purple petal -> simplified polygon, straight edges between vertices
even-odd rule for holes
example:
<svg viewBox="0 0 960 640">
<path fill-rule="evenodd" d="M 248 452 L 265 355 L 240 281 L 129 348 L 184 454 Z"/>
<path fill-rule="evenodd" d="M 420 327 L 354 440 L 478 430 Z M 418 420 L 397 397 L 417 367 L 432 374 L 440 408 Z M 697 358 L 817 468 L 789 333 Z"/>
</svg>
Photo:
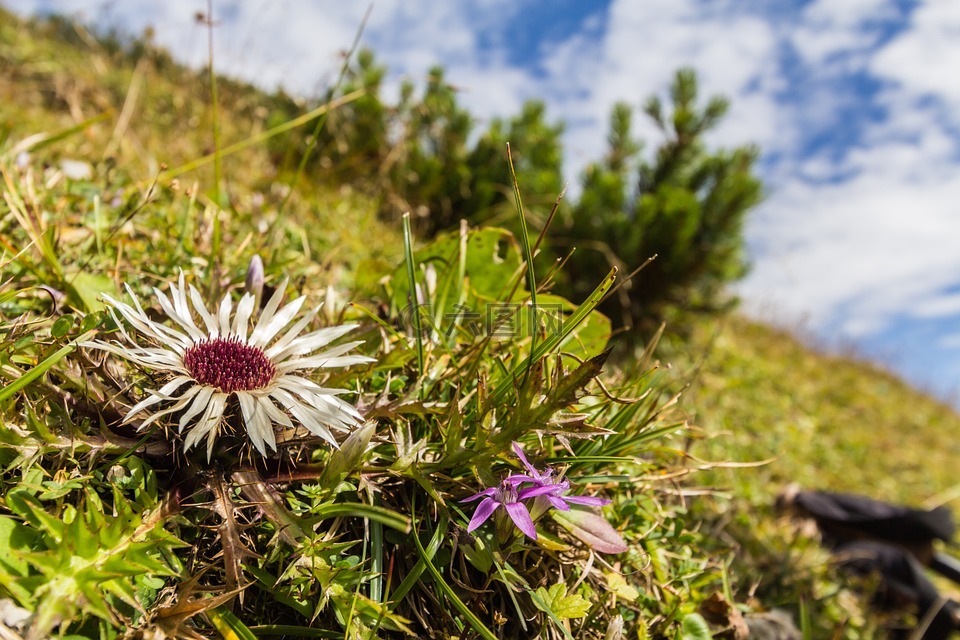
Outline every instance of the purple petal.
<svg viewBox="0 0 960 640">
<path fill-rule="evenodd" d="M 540 475 L 538 471 L 533 467 L 526 457 L 518 442 L 513 442 L 512 446 L 513 450 L 520 460 L 521 462 L 531 474 L 535 476 Z"/>
<path fill-rule="evenodd" d="M 604 506 L 610 504 L 612 501 L 608 499 L 588 496 L 565 496 L 564 499 L 566 502 L 580 505 L 597 507 L 598 506 Z"/>
<path fill-rule="evenodd" d="M 508 476 L 502 480 L 503 483 L 510 484 L 514 487 L 516 487 L 525 482 L 533 483 L 541 486 L 543 482 L 537 479 L 524 474 L 514 474 L 509 476 Z"/>
<path fill-rule="evenodd" d="M 497 508 L 501 503 L 492 498 L 487 497 L 478 505 L 468 526 L 467 531 L 471 532 L 479 527 L 490 518 Z"/>
<path fill-rule="evenodd" d="M 459 501 L 460 503 L 464 503 L 474 501 L 482 497 L 490 497 L 496 494 L 498 488 L 488 488 L 474 495 L 468 497 Z"/>
<path fill-rule="evenodd" d="M 558 493 L 557 489 L 558 485 L 546 484 L 548 485 L 542 485 L 534 486 L 522 489 L 518 492 L 518 501 L 542 495 L 555 495 Z"/>
<path fill-rule="evenodd" d="M 558 496 L 554 495 L 546 495 L 545 497 L 547 501 L 549 501 L 552 506 L 562 511 L 566 511 L 570 510 L 570 508 L 566 501 L 566 498 L 562 498 Z"/>
<path fill-rule="evenodd" d="M 510 503 L 504 505 L 511 519 L 518 529 L 530 538 L 536 540 L 537 536 L 534 524 L 526 507 L 520 503 Z"/>
</svg>

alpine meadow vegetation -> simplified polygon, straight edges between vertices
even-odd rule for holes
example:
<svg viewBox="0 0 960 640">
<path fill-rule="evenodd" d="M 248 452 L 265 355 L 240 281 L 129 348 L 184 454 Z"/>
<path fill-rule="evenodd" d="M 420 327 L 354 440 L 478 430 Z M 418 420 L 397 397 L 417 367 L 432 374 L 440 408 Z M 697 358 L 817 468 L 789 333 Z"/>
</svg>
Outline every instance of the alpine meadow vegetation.
<svg viewBox="0 0 960 640">
<path fill-rule="evenodd" d="M 235 246 L 257 220 L 209 208 L 197 210 L 183 194 L 157 187 L 137 214 L 124 221 L 121 209 L 100 204 L 96 172 L 87 182 L 41 172 L 30 163 L 2 168 L 14 220 L 4 240 L 25 249 L 6 256 L 4 304 L 4 494 L 2 583 L 13 605 L 30 613 L 23 637 L 179 637 L 211 633 L 306 635 L 311 628 L 350 638 L 378 635 L 524 637 L 534 634 L 604 633 L 619 619 L 669 636 L 697 614 L 684 583 L 713 575 L 710 561 L 695 554 L 695 533 L 660 522 L 677 508 L 668 487 L 686 428 L 656 386 L 653 362 L 609 391 L 597 381 L 606 359 L 609 322 L 594 307 L 615 282 L 610 273 L 582 305 L 528 289 L 523 250 L 506 230 L 464 228 L 415 250 L 407 243 L 407 260 L 381 278 L 381 292 L 348 303 L 322 280 L 295 272 L 282 279 L 265 261 L 259 310 L 239 254 L 227 258 L 214 280 L 210 215 L 222 215 L 222 247 Z M 181 236 L 154 231 L 183 225 L 199 217 L 189 241 L 201 259 L 147 259 L 182 249 Z M 325 306 L 296 319 L 303 299 L 279 305 L 294 283 Z M 65 192 L 80 187 L 69 218 L 46 217 Z M 215 314 L 203 297 L 213 284 L 221 301 Z M 98 277 L 77 280 L 74 259 Z M 141 292 L 154 281 L 154 305 Z M 507 513 L 519 528 L 503 527 Z M 484 497 L 473 511 L 469 497 Z"/>
<path fill-rule="evenodd" d="M 689 429 L 664 387 L 651 351 L 631 371 L 603 381 L 612 327 L 596 307 L 617 286 L 616 269 L 598 273 L 591 295 L 575 303 L 551 292 L 536 276 L 531 259 L 541 241 L 527 232 L 519 189 L 515 206 L 524 234 L 466 224 L 430 240 L 415 242 L 409 218 L 391 228 L 364 194 L 313 189 L 277 169 L 258 174 L 242 166 L 294 127 L 292 119 L 270 124 L 271 110 L 245 112 L 264 126 L 242 138 L 231 105 L 240 89 L 224 82 L 210 109 L 222 109 L 220 135 L 230 143 L 190 156 L 185 138 L 177 148 L 143 147 L 138 128 L 160 103 L 195 100 L 187 90 L 132 96 L 135 83 L 170 63 L 156 52 L 121 43 L 90 44 L 82 28 L 57 19 L 30 28 L 85 36 L 23 42 L 7 30 L 9 63 L 24 86 L 35 91 L 45 78 L 33 64 L 58 46 L 83 46 L 120 66 L 137 57 L 127 93 L 114 95 L 76 77 L 79 108 L 122 99 L 129 115 L 120 132 L 110 110 L 62 127 L 56 99 L 40 112 L 50 130 L 25 133 L 25 121 L 8 123 L 0 169 L 4 184 L 0 459 L 3 464 L 0 573 L 7 631 L 25 638 L 68 637 L 468 637 L 502 638 L 602 636 L 636 628 L 651 636 L 687 635 L 707 625 L 696 611 L 702 588 L 718 584 L 716 563 L 697 552 L 697 531 L 685 525 L 675 478 L 685 473 L 682 450 Z M 307 112 L 332 115 L 322 131 L 335 131 L 336 100 Z M 351 245 L 360 248 L 340 260 L 324 255 Z"/>
<path fill-rule="evenodd" d="M 472 137 L 473 120 L 438 67 L 421 87 L 405 84 L 395 105 L 379 95 L 387 71 L 365 50 L 348 59 L 341 82 L 315 102 L 180 67 L 146 38 L 94 33 L 64 18 L 25 21 L 0 9 L 0 575 L 0 638 L 304 638 L 667 639 L 744 638 L 751 623 L 776 606 L 812 637 L 868 638 L 880 627 L 817 545 L 761 508 L 795 470 L 815 479 L 810 460 L 752 468 L 792 447 L 789 395 L 769 385 L 792 385 L 790 373 L 749 350 L 775 351 L 761 340 L 730 349 L 729 325 L 745 336 L 762 330 L 735 315 L 725 286 L 744 274 L 742 220 L 762 195 L 753 148 L 709 150 L 702 138 L 727 109 L 719 97 L 699 106 L 694 72 L 678 71 L 667 108 L 653 98 L 644 109 L 666 135 L 652 157 L 642 162 L 626 104 L 613 108 L 608 155 L 583 175 L 583 193 L 574 204 L 561 199 L 562 128 L 537 101 Z M 804 411 L 831 419 L 831 404 L 805 398 Z M 948 479 L 939 478 L 904 498 L 946 489 Z M 960 426 L 955 414 L 927 409 L 942 424 Z M 823 429 L 823 448 L 845 436 Z M 570 254 L 575 238 L 588 249 Z"/>
</svg>

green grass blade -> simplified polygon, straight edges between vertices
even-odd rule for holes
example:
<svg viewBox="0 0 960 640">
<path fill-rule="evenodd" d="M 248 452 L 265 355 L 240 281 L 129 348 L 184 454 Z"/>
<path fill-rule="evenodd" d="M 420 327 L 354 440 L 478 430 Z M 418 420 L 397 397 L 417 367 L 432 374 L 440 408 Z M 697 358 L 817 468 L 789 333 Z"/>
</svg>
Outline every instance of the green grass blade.
<svg viewBox="0 0 960 640">
<path fill-rule="evenodd" d="M 465 603 L 461 601 L 454 590 L 446 582 L 437 568 L 431 562 L 415 530 L 412 537 L 422 561 L 440 589 L 449 600 L 467 620 L 473 630 L 486 640 L 497 640 L 497 636 L 490 631 L 476 616 Z M 411 503 L 411 512 L 415 511 L 414 503 Z M 413 524 L 416 528 L 416 520 L 414 519 Z"/>
<path fill-rule="evenodd" d="M 548 336 L 532 350 L 532 363 L 541 359 L 562 343 L 571 333 L 596 307 L 613 284 L 616 278 L 617 269 L 613 268 L 583 304 L 579 306 L 554 334 Z M 500 406 L 505 400 L 507 395 L 514 390 L 514 386 L 522 371 L 528 370 L 528 364 L 519 365 L 504 379 L 500 381 L 486 402 L 486 407 Z"/>
<path fill-rule="evenodd" d="M 217 607 L 206 612 L 207 617 L 213 625 L 225 640 L 256 640 L 257 636 L 242 622 L 232 613 L 228 609 L 221 607 Z"/>
<path fill-rule="evenodd" d="M 800 608 L 799 614 L 801 625 L 801 635 L 804 640 L 813 640 L 813 632 L 810 608 L 805 597 L 801 597 L 799 602 Z"/>
<path fill-rule="evenodd" d="M 534 266 L 533 253 L 531 246 L 518 182 L 509 143 L 507 143 L 507 155 L 521 232 L 521 243 L 526 263 L 526 278 L 531 302 L 530 353 L 524 377 L 529 373 L 536 361 L 535 357 L 538 322 L 537 313 L 537 286 Z"/>
<path fill-rule="evenodd" d="M 425 364 L 419 304 L 416 297 L 416 284 L 413 251 L 412 246 L 412 236 L 409 217 L 409 213 L 404 213 L 403 218 L 403 238 L 405 262 L 408 282 L 408 304 L 410 305 L 415 335 L 418 367 L 417 377 L 423 377 Z M 420 399 L 423 399 L 424 390 L 421 384 L 419 390 Z"/>
<path fill-rule="evenodd" d="M 371 568 L 371 576 L 369 586 L 370 598 L 377 603 L 382 602 L 383 594 L 384 543 L 383 534 L 383 525 L 376 521 L 371 521 L 370 526 Z M 378 496 L 375 500 L 379 502 Z"/>
<path fill-rule="evenodd" d="M 390 600 L 396 602 L 400 602 L 412 588 L 419 579 L 426 567 L 424 557 L 421 557 L 395 590 L 390 595 Z M 426 548 L 425 553 L 425 557 L 429 559 L 433 558 L 439 548 L 448 527 L 449 521 L 445 516 L 441 516 L 433 535 Z"/>
<path fill-rule="evenodd" d="M 341 640 L 345 635 L 341 632 L 337 632 L 291 625 L 256 625 L 248 628 L 258 637 L 272 637 L 276 636 L 283 637 L 288 636 L 292 637 L 315 638 L 326 638 L 334 640 Z"/>
<path fill-rule="evenodd" d="M 275 136 L 303 125 L 334 109 L 338 108 L 355 100 L 365 94 L 365 90 L 357 90 L 316 108 L 298 117 L 241 141 L 222 148 L 219 155 L 222 158 L 254 146 Z M 217 154 L 214 152 L 161 173 L 157 181 L 167 181 L 209 164 L 215 160 Z M 154 181 L 152 179 L 138 185 Z"/>
<path fill-rule="evenodd" d="M 315 511 L 316 515 L 322 520 L 331 517 L 356 517 L 365 518 L 404 533 L 409 533 L 411 529 L 411 522 L 409 517 L 397 513 L 383 507 L 358 503 L 331 503 L 319 506 Z"/>
<path fill-rule="evenodd" d="M 35 366 L 22 376 L 4 387 L 0 391 L 0 402 L 3 402 L 40 377 L 47 371 L 65 357 L 76 349 L 78 344 L 91 338 L 98 332 L 94 329 L 83 334 L 73 341 L 64 346 Z"/>
<path fill-rule="evenodd" d="M 5 157 L 14 158 L 21 152 L 34 152 L 56 143 L 84 130 L 95 124 L 107 120 L 113 116 L 113 110 L 109 110 L 81 122 L 73 126 L 50 133 L 43 133 L 30 136 L 17 144 L 5 154 Z"/>
</svg>

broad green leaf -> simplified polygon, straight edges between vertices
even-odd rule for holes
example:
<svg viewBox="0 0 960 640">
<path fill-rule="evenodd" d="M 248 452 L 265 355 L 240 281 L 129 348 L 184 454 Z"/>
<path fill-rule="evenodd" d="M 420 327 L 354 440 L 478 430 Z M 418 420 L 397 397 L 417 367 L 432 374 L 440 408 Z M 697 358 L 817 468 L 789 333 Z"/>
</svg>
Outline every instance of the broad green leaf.
<svg viewBox="0 0 960 640">
<path fill-rule="evenodd" d="M 551 613 L 561 620 L 585 617 L 591 608 L 591 603 L 578 594 L 568 594 L 566 583 L 558 583 L 546 589 L 540 586 L 534 593 L 533 604 L 546 613 Z"/>
<path fill-rule="evenodd" d="M 86 271 L 81 271 L 73 274 L 69 274 L 65 277 L 67 294 L 74 305 L 88 313 L 103 310 L 105 306 L 100 299 L 100 294 L 105 293 L 116 295 L 116 287 L 113 279 L 103 274 Z"/>
<path fill-rule="evenodd" d="M 494 558 L 490 549 L 481 537 L 477 536 L 473 546 L 466 545 L 461 547 L 461 551 L 468 562 L 480 571 L 486 574 L 490 573 L 494 565 Z"/>
<path fill-rule="evenodd" d="M 22 557 L 22 552 L 30 549 L 36 537 L 35 532 L 10 517 L 0 517 L 0 570 L 4 571 L 13 575 L 23 577 L 27 575 L 29 570 L 28 564 Z"/>
<path fill-rule="evenodd" d="M 694 613 L 687 616 L 683 619 L 681 635 L 682 640 L 711 640 L 713 636 L 706 621 L 698 613 Z"/>
<path fill-rule="evenodd" d="M 613 572 L 604 572 L 607 584 L 607 588 L 619 598 L 628 602 L 632 602 L 639 598 L 640 594 L 639 590 L 628 583 L 622 574 Z"/>
<path fill-rule="evenodd" d="M 319 479 L 319 485 L 329 489 L 335 487 L 360 463 L 365 452 L 376 429 L 376 421 L 368 421 L 359 428 L 352 432 L 339 448 L 332 453 Z"/>
<path fill-rule="evenodd" d="M 558 344 L 559 351 L 575 356 L 581 360 L 596 356 L 606 349 L 612 332 L 611 320 L 597 310 L 594 310 Z M 559 331 L 565 318 L 577 309 L 577 305 L 562 297 L 551 294 L 541 294 L 538 298 L 538 306 L 541 316 L 541 326 L 548 334 L 553 331 Z M 569 359 L 568 366 L 575 365 L 576 361 Z"/>
<path fill-rule="evenodd" d="M 72 327 L 76 319 L 73 314 L 67 314 L 62 316 L 55 321 L 50 330 L 51 336 L 57 339 L 64 337 Z"/>
<path fill-rule="evenodd" d="M 514 285 L 522 263 L 521 253 L 512 235 L 507 230 L 496 228 L 484 228 L 470 231 L 464 239 L 457 233 L 443 235 L 413 254 L 413 267 L 421 287 L 425 313 L 442 329 L 456 319 L 463 326 L 489 330 L 488 304 L 513 302 L 507 299 Z M 402 265 L 392 276 L 394 308 L 405 310 L 404 318 L 408 320 L 412 318 L 409 312 L 409 276 L 406 272 L 406 265 Z M 424 282 L 423 273 L 428 267 L 436 277 L 436 284 L 432 289 Z M 513 301 L 522 300 L 526 292 L 523 286 L 519 285 Z"/>
</svg>

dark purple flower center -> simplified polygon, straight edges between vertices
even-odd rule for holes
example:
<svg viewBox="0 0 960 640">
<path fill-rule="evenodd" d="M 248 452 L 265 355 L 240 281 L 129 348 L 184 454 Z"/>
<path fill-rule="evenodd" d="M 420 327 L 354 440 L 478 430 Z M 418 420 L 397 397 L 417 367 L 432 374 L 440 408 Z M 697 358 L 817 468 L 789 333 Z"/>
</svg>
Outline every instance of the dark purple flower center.
<svg viewBox="0 0 960 640">
<path fill-rule="evenodd" d="M 497 500 L 503 504 L 512 504 L 518 502 L 519 498 L 517 487 L 515 484 L 507 481 L 502 481 L 496 496 Z"/>
<path fill-rule="evenodd" d="M 236 338 L 215 338 L 196 343 L 184 353 L 184 365 L 192 377 L 201 384 L 215 387 L 224 393 L 265 388 L 272 380 L 276 373 L 276 367 L 261 349 L 249 345 Z"/>
</svg>

